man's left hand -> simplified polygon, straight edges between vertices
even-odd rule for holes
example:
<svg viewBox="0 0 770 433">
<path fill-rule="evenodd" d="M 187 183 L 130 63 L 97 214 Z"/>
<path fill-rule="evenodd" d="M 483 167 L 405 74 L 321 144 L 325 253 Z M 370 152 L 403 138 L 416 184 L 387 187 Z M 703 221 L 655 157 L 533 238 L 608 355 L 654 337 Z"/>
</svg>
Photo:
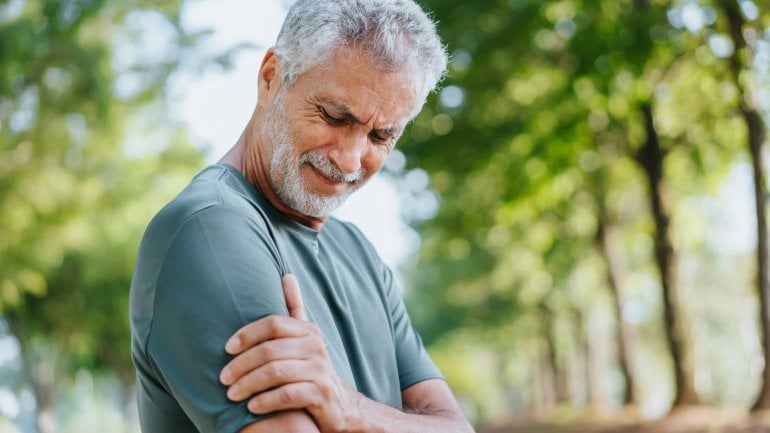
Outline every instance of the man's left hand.
<svg viewBox="0 0 770 433">
<path fill-rule="evenodd" d="M 247 406 L 252 413 L 261 414 L 292 409 L 304 409 L 309 412 L 322 433 L 361 431 L 364 418 L 359 410 L 363 396 L 348 386 L 336 373 L 327 352 L 322 333 L 316 324 L 308 321 L 297 280 L 290 273 L 282 278 L 283 289 L 290 316 L 269 316 L 242 327 L 228 341 L 225 348 L 228 353 L 236 356 L 221 370 L 220 381 L 228 387 L 227 396 L 234 401 L 242 401 L 252 397 Z"/>
</svg>

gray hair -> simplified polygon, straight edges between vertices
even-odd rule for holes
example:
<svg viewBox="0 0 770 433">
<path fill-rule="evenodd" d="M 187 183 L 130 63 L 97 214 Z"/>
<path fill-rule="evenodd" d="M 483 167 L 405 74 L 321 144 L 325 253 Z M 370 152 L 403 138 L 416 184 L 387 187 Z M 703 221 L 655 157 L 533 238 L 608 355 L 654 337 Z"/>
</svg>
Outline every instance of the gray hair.
<svg viewBox="0 0 770 433">
<path fill-rule="evenodd" d="M 355 46 L 364 49 L 373 62 L 388 71 L 405 71 L 413 75 L 419 103 L 418 111 L 428 93 L 434 90 L 446 71 L 447 57 L 445 49 L 437 33 L 434 21 L 412 0 L 297 0 L 289 10 L 275 44 L 275 50 L 281 62 L 281 77 L 286 86 L 291 86 L 301 74 L 330 60 L 335 49 Z"/>
</svg>

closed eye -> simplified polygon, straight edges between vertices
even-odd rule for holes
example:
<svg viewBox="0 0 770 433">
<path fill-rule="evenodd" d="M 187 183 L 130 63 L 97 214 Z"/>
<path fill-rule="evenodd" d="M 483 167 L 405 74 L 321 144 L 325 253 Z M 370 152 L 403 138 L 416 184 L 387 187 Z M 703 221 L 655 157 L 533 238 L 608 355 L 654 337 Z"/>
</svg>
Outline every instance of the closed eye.
<svg viewBox="0 0 770 433">
<path fill-rule="evenodd" d="M 345 126 L 351 124 L 351 120 L 345 116 L 341 118 L 333 116 L 329 113 L 321 106 L 317 106 L 319 112 L 324 120 L 329 124 L 333 126 Z"/>
<path fill-rule="evenodd" d="M 392 137 L 388 136 L 384 136 L 376 131 L 377 130 L 373 130 L 369 133 L 369 137 L 371 141 L 375 144 L 387 144 L 391 141 Z"/>
<path fill-rule="evenodd" d="M 319 114 L 326 123 L 332 126 L 337 127 L 356 125 L 362 125 L 364 124 L 344 107 L 340 115 L 332 115 L 322 104 L 315 104 L 317 110 Z M 373 144 L 380 145 L 391 145 L 400 134 L 399 130 L 392 128 L 385 128 L 383 129 L 372 129 L 368 134 L 369 139 Z"/>
</svg>

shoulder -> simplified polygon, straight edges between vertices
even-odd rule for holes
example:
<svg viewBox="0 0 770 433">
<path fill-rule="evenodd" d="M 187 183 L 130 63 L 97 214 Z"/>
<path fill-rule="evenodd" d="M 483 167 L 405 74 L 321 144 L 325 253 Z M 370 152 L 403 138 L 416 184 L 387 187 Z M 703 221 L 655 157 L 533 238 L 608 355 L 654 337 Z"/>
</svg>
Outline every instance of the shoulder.
<svg viewBox="0 0 770 433">
<path fill-rule="evenodd" d="M 233 182 L 232 175 L 227 168 L 220 166 L 211 166 L 198 173 L 191 181 L 178 195 L 162 208 L 151 222 L 151 226 L 155 224 L 172 223 L 180 225 L 192 216 L 214 207 L 229 209 L 231 211 L 245 210 L 256 204 L 241 192 L 236 189 L 237 183 Z"/>
<path fill-rule="evenodd" d="M 234 283 L 236 289 L 249 286 L 248 278 L 276 278 L 284 267 L 269 221 L 255 200 L 229 179 L 228 169 L 220 166 L 214 166 L 206 169 L 196 176 L 182 192 L 157 213 L 149 224 L 140 243 L 131 284 L 132 306 L 137 313 L 144 312 L 150 316 L 160 282 L 172 282 L 177 286 L 183 283 L 187 291 L 198 286 L 203 290 L 218 288 L 225 283 Z"/>
<path fill-rule="evenodd" d="M 148 225 L 142 243 L 143 247 L 154 245 L 169 245 L 181 228 L 197 217 L 204 224 L 215 227 L 225 224 L 234 229 L 250 227 L 252 229 L 265 229 L 269 222 L 256 197 L 256 193 L 244 179 L 239 179 L 231 168 L 220 165 L 215 165 L 206 168 L 196 175 L 184 189 L 155 215 Z"/>
</svg>

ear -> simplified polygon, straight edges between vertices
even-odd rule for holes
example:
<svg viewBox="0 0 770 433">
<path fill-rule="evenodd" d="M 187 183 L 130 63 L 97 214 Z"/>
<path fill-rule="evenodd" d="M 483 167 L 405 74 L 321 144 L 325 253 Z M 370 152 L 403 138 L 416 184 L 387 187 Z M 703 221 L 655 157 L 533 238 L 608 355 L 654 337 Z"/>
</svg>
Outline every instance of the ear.
<svg viewBox="0 0 770 433">
<path fill-rule="evenodd" d="M 257 103 L 259 106 L 266 107 L 270 105 L 276 94 L 281 83 L 280 68 L 278 57 L 275 52 L 274 48 L 271 47 L 266 53 L 263 59 L 258 76 L 258 99 Z"/>
</svg>

